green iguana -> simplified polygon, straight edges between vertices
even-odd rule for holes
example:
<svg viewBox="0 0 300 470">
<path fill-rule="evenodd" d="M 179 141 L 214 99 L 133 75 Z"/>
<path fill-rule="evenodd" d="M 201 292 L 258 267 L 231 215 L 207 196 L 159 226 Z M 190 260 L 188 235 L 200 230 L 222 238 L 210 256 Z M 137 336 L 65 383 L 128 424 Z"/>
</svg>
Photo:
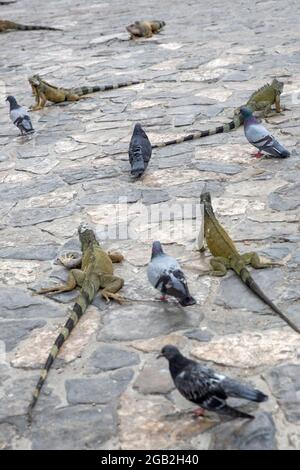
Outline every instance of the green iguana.
<svg viewBox="0 0 300 470">
<path fill-rule="evenodd" d="M 60 29 L 51 27 L 34 25 L 24 25 L 16 23 L 11 21 L 5 20 L 0 20 L 0 33 L 3 32 L 11 30 L 23 30 L 21 31 L 28 30 L 44 30 L 61 31 Z"/>
<path fill-rule="evenodd" d="M 159 21 L 155 20 L 153 21 L 136 21 L 132 24 L 126 27 L 127 31 L 129 32 L 131 36 L 130 38 L 133 39 L 137 37 L 143 37 L 148 38 L 153 36 L 151 35 L 158 33 L 164 27 L 166 23 L 163 21 Z"/>
<path fill-rule="evenodd" d="M 256 269 L 265 268 L 278 265 L 278 263 L 262 263 L 257 253 L 253 252 L 243 254 L 239 254 L 233 242 L 225 230 L 215 217 L 212 206 L 210 193 L 203 192 L 200 199 L 200 203 L 204 205 L 204 238 L 199 237 L 199 247 L 202 252 L 204 248 L 204 240 L 205 238 L 208 247 L 214 258 L 209 261 L 213 269 L 211 274 L 217 276 L 224 276 L 228 269 L 232 269 L 249 288 L 265 303 L 275 312 L 294 330 L 300 334 L 300 329 L 264 294 L 258 285 L 254 280 L 245 265 L 250 265 Z"/>
<path fill-rule="evenodd" d="M 274 79 L 271 84 L 267 84 L 260 88 L 251 95 L 245 106 L 253 112 L 257 112 L 264 117 L 267 117 L 271 112 L 272 105 L 274 105 L 277 113 L 281 112 L 280 101 L 280 96 L 283 90 L 284 84 L 276 79 Z M 152 148 L 159 148 L 192 140 L 220 133 L 228 132 L 238 128 L 243 122 L 243 118 L 238 108 L 235 112 L 235 115 L 232 120 L 228 123 L 208 130 L 200 131 L 187 135 L 187 136 L 153 145 Z"/>
<path fill-rule="evenodd" d="M 59 103 L 67 101 L 77 101 L 86 98 L 84 95 L 100 91 L 105 91 L 142 83 L 142 80 L 135 80 L 116 84 L 95 86 L 90 87 L 84 86 L 76 88 L 67 89 L 55 86 L 42 79 L 38 74 L 28 78 L 33 94 L 36 99 L 36 104 L 30 108 L 33 110 L 38 110 L 43 108 L 48 100 L 54 103 Z"/>
<path fill-rule="evenodd" d="M 123 286 L 124 282 L 122 278 L 113 275 L 113 262 L 122 262 L 123 256 L 119 253 L 106 253 L 100 246 L 95 237 L 93 230 L 87 224 L 81 224 L 78 229 L 79 237 L 82 249 L 82 257 L 75 258 L 71 253 L 59 259 L 66 268 L 72 268 L 69 274 L 66 284 L 40 290 L 36 294 L 47 293 L 59 293 L 71 291 L 77 286 L 81 288 L 80 293 L 76 300 L 73 308 L 65 324 L 57 338 L 51 350 L 32 395 L 32 399 L 28 409 L 28 416 L 30 422 L 31 414 L 52 364 L 58 354 L 60 349 L 88 307 L 92 302 L 99 290 L 103 298 L 107 300 L 113 299 L 123 304 L 124 298 L 117 293 Z M 82 269 L 73 269 L 78 266 Z"/>
</svg>

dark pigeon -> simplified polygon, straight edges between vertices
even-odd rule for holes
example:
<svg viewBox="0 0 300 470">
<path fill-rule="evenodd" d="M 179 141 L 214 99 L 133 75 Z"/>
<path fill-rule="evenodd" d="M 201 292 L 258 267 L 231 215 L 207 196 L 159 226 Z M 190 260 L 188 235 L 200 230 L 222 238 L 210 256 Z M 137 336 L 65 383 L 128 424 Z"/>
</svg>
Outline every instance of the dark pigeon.
<svg viewBox="0 0 300 470">
<path fill-rule="evenodd" d="M 131 167 L 131 175 L 138 178 L 144 173 L 147 167 L 151 157 L 152 151 L 152 147 L 150 142 L 146 134 L 142 128 L 140 123 L 137 123 L 134 128 L 129 147 L 129 160 Z"/>
<path fill-rule="evenodd" d="M 167 295 L 177 298 L 179 302 L 182 306 L 189 306 L 196 303 L 195 299 L 190 295 L 184 273 L 182 271 L 179 264 L 176 259 L 165 254 L 162 249 L 161 245 L 159 241 L 154 241 L 152 248 L 152 257 L 147 269 L 148 278 L 153 287 L 159 290 L 163 295 L 163 300 L 166 294 Z"/>
<path fill-rule="evenodd" d="M 286 158 L 290 156 L 290 152 L 281 145 L 269 132 L 259 121 L 252 113 L 250 109 L 246 107 L 241 107 L 240 111 L 244 119 L 244 129 L 245 135 L 249 143 L 256 147 L 259 151 L 255 156 L 259 157 L 263 155 L 262 152 L 274 157 L 281 158 Z"/>
<path fill-rule="evenodd" d="M 226 404 L 226 398 L 231 397 L 242 398 L 257 402 L 262 402 L 268 399 L 266 395 L 246 384 L 230 378 L 216 372 L 212 369 L 194 361 L 184 357 L 176 347 L 171 345 L 166 345 L 163 348 L 159 357 L 164 356 L 169 362 L 169 367 L 172 378 L 177 389 L 186 399 L 201 406 L 201 410 L 197 411 L 198 416 L 203 415 L 203 409 L 215 412 L 222 415 L 230 416 L 233 418 L 244 418 L 253 419 L 253 416 L 231 407 Z"/>
<path fill-rule="evenodd" d="M 26 134 L 33 133 L 34 131 L 30 118 L 26 109 L 26 108 L 19 105 L 18 104 L 16 100 L 13 96 L 8 96 L 5 100 L 9 102 L 10 108 L 10 117 L 12 121 L 20 131 L 22 135 Z"/>
</svg>

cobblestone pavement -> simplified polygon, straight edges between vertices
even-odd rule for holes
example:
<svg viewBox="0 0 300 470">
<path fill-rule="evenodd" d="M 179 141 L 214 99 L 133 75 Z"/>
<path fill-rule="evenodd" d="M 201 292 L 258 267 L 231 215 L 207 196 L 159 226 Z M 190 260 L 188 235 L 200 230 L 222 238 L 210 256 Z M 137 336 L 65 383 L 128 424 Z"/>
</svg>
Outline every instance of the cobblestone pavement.
<svg viewBox="0 0 300 470">
<path fill-rule="evenodd" d="M 27 449 L 65 448 L 108 449 L 284 449 L 300 447 L 300 339 L 243 286 L 232 272 L 223 279 L 202 275 L 209 265 L 209 253 L 198 254 L 195 241 L 200 227 L 192 212 L 185 220 L 184 230 L 178 217 L 163 216 L 161 226 L 146 215 L 178 203 L 196 208 L 205 183 L 211 191 L 216 212 L 241 251 L 255 250 L 283 265 L 252 274 L 266 292 L 300 326 L 300 254 L 299 209 L 300 203 L 299 124 L 299 1 L 244 1 L 212 0 L 207 9 L 207 2 L 194 0 L 85 1 L 53 0 L 42 4 L 37 0 L 19 0 L 16 5 L 0 6 L 1 18 L 27 23 L 46 24 L 63 28 L 64 32 L 12 32 L 0 35 L 1 93 L 0 122 L 0 229 L 1 382 L 0 399 L 0 448 Z M 105 247 L 122 251 L 126 259 L 116 272 L 126 280 L 122 293 L 131 300 L 122 306 L 96 299 L 74 331 L 54 365 L 36 407 L 32 429 L 27 428 L 25 414 L 39 371 L 77 293 L 45 297 L 32 295 L 32 289 L 65 280 L 67 272 L 54 261 L 61 252 L 79 249 L 77 227 L 82 220 L 92 223 Z M 229 121 L 234 108 L 246 101 L 251 92 L 276 76 L 285 82 L 283 102 L 289 110 L 268 120 L 268 128 L 293 152 L 289 160 L 255 160 L 241 130 L 155 151 L 144 178 L 134 183 L 130 178 L 127 150 L 134 123 L 141 122 L 153 143 Z M 204 360 L 222 372 L 248 380 L 270 396 L 270 401 L 259 405 L 236 403 L 256 415 L 255 421 L 227 421 L 212 415 L 195 420 L 191 415 L 192 406 L 175 391 L 164 359 L 156 360 L 157 353 L 164 343 L 176 344 L 189 356 Z M 38 72 L 51 82 L 66 86 L 113 83 L 123 79 L 144 78 L 145 83 L 109 92 L 97 93 L 80 102 L 47 107 L 30 115 L 37 131 L 32 138 L 22 138 L 9 120 L 3 97 L 13 93 L 24 106 L 34 103 L 26 76 Z M 147 282 L 146 269 L 152 240 L 160 238 L 167 252 L 177 257 L 185 269 L 192 294 L 199 304 L 185 309 L 155 301 L 157 294 Z M 150 39 L 130 42 L 124 27 L 138 17 L 164 19 L 167 24 L 162 33 Z M 119 200 L 126 195 L 128 206 Z"/>
</svg>

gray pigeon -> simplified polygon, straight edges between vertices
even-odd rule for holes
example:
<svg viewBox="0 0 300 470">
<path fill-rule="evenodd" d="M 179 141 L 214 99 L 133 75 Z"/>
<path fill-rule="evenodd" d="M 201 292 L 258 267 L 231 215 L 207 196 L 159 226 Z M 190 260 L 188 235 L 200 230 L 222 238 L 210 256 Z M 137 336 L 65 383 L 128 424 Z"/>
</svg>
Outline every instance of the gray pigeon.
<svg viewBox="0 0 300 470">
<path fill-rule="evenodd" d="M 281 145 L 269 132 L 259 121 L 252 113 L 250 109 L 246 107 L 241 107 L 240 112 L 244 119 L 244 129 L 245 135 L 249 143 L 256 147 L 260 151 L 255 154 L 256 158 L 263 156 L 263 152 L 274 157 L 285 158 L 290 156 L 290 152 Z"/>
<path fill-rule="evenodd" d="M 10 117 L 12 121 L 21 132 L 22 135 L 26 134 L 33 133 L 34 131 L 31 121 L 26 108 L 19 105 L 18 104 L 16 100 L 13 96 L 8 96 L 5 100 L 9 102 L 10 108 Z"/>
<path fill-rule="evenodd" d="M 196 303 L 195 299 L 190 295 L 184 273 L 182 271 L 179 264 L 176 259 L 165 254 L 162 249 L 160 241 L 154 241 L 152 248 L 152 253 L 151 260 L 148 266 L 147 271 L 148 278 L 153 287 L 159 290 L 163 295 L 161 300 L 165 300 L 165 296 L 169 295 L 177 298 L 182 306 L 189 306 Z"/>
<path fill-rule="evenodd" d="M 137 123 L 134 128 L 129 147 L 129 160 L 131 167 L 131 175 L 137 178 L 143 174 L 147 167 L 151 157 L 152 151 L 152 147 L 150 142 L 145 132 L 142 128 L 140 123 Z"/>
<path fill-rule="evenodd" d="M 169 367 L 172 378 L 177 389 L 186 399 L 202 407 L 194 411 L 199 416 L 203 415 L 204 409 L 235 418 L 246 418 L 253 419 L 253 416 L 231 407 L 226 404 L 226 398 L 231 397 L 244 398 L 251 401 L 260 402 L 266 401 L 268 397 L 258 390 L 246 384 L 230 378 L 216 372 L 214 370 L 194 361 L 184 357 L 176 347 L 171 345 L 165 345 L 161 351 L 161 353 L 158 357 L 165 357 L 169 362 Z"/>
</svg>

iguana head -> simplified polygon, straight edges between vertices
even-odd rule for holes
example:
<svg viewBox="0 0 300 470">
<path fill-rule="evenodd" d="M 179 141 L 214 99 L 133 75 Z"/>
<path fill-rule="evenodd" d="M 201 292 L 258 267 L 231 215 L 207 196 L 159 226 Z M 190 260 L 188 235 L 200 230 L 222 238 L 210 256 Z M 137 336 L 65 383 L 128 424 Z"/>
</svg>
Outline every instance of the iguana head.
<svg viewBox="0 0 300 470">
<path fill-rule="evenodd" d="M 205 186 L 204 189 L 201 194 L 200 199 L 200 203 L 202 206 L 200 207 L 203 207 L 203 215 L 213 215 L 214 213 L 211 202 L 211 196 L 210 192 L 206 191 L 205 190 Z"/>
<path fill-rule="evenodd" d="M 126 27 L 127 31 L 133 35 L 137 36 L 141 35 L 141 23 L 140 21 L 136 21 L 136 22 Z"/>
<path fill-rule="evenodd" d="M 34 75 L 28 78 L 29 83 L 33 86 L 38 86 L 41 82 L 42 81 L 41 77 L 37 74 L 35 75 Z"/>
<path fill-rule="evenodd" d="M 272 87 L 280 93 L 282 93 L 284 85 L 284 84 L 285 83 L 281 82 L 275 78 L 275 80 L 274 78 L 271 84 Z"/>
<path fill-rule="evenodd" d="M 206 191 L 203 191 L 200 196 L 200 203 L 203 204 L 207 203 L 211 204 L 211 197 L 210 192 Z"/>
<path fill-rule="evenodd" d="M 82 246 L 82 250 L 84 250 L 87 246 L 96 241 L 96 238 L 94 232 L 90 226 L 86 223 L 81 223 L 78 228 L 78 232 L 80 241 Z"/>
</svg>

